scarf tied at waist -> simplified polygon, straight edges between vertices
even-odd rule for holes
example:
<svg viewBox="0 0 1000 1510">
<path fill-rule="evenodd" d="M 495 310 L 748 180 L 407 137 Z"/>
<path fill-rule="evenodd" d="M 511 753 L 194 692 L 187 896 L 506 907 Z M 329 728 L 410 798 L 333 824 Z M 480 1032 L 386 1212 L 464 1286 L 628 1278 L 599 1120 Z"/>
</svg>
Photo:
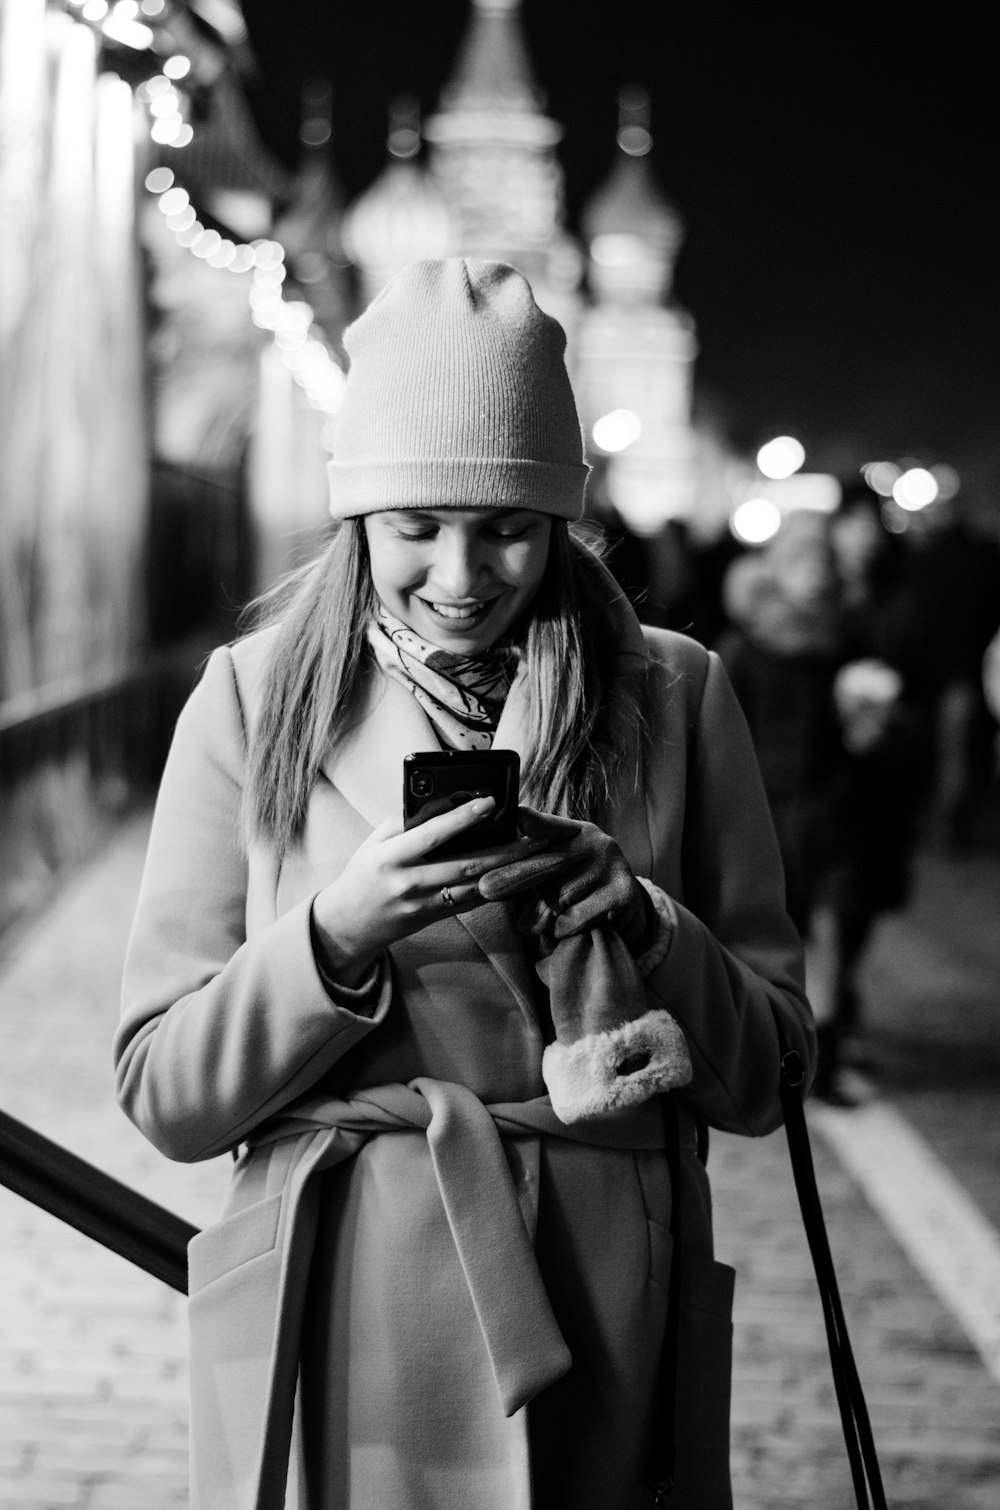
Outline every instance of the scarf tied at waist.
<svg viewBox="0 0 1000 1510">
<path fill-rule="evenodd" d="M 324 1100 L 275 1126 L 273 1137 L 283 1138 L 317 1125 L 351 1135 L 350 1146 L 332 1148 L 320 1167 L 327 1167 L 356 1152 L 371 1135 L 425 1130 L 441 1198 L 484 1339 L 504 1411 L 508 1417 L 568 1370 L 572 1359 L 550 1308 L 501 1141 L 502 1136 L 547 1134 L 607 1147 L 646 1148 L 663 1146 L 662 1119 L 659 1114 L 567 1127 L 553 1115 L 547 1097 L 527 1102 L 487 1105 L 463 1085 L 420 1077 L 408 1085 L 390 1084 L 364 1090 L 343 1101 Z"/>
<path fill-rule="evenodd" d="M 597 1146 L 637 1150 L 663 1147 L 663 1118 L 654 1100 L 616 1117 L 567 1125 L 557 1119 L 547 1098 L 487 1105 L 463 1085 L 422 1077 L 407 1084 L 393 1083 L 365 1089 L 343 1099 L 317 1095 L 297 1104 L 293 1113 L 268 1124 L 237 1165 L 236 1203 L 219 1226 L 248 1215 L 246 1198 L 275 1212 L 267 1262 L 248 1262 L 255 1254 L 236 1255 L 233 1264 L 254 1272 L 252 1297 L 230 1296 L 231 1324 L 226 1330 L 254 1350 L 267 1381 L 258 1424 L 248 1421 L 244 1396 L 242 1434 L 250 1430 L 259 1444 L 254 1488 L 245 1483 L 233 1504 L 264 1506 L 287 1470 L 307 1280 L 319 1219 L 320 1173 L 353 1157 L 374 1135 L 425 1132 L 443 1206 L 480 1327 L 503 1410 L 509 1417 L 570 1369 L 572 1359 L 545 1291 L 501 1139 L 545 1135 Z M 197 1342 L 194 1312 L 219 1271 L 201 1256 L 211 1228 L 191 1243 L 192 1366 Z M 216 1449 L 192 1421 L 194 1459 Z"/>
</svg>

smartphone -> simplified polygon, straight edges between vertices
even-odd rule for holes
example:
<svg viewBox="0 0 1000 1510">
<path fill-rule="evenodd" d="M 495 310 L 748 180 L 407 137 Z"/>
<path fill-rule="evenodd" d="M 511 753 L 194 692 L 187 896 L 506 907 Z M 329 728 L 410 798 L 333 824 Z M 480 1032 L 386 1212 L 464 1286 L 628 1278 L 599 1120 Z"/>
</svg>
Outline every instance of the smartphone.
<svg viewBox="0 0 1000 1510">
<path fill-rule="evenodd" d="M 469 828 L 434 849 L 432 858 L 447 858 L 512 842 L 517 836 L 519 789 L 519 757 L 516 751 L 502 749 L 487 750 L 414 752 L 404 758 L 403 791 L 404 828 L 409 829 L 433 817 L 453 809 L 474 798 L 492 796 L 496 803 L 495 808 Z"/>
</svg>

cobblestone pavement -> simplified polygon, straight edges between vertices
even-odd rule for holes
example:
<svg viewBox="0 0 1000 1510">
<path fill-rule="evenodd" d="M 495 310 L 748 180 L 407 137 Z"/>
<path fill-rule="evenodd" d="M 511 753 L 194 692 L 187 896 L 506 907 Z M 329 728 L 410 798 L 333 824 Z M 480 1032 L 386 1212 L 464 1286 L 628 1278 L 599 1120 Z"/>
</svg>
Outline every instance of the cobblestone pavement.
<svg viewBox="0 0 1000 1510">
<path fill-rule="evenodd" d="M 182 1297 L 8 1192 L 0 1190 L 0 1510 L 179 1510 L 187 1504 L 185 1339 Z M 118 1112 L 111 1095 L 110 1041 L 115 1023 L 122 956 L 142 861 L 147 819 L 134 818 L 0 964 L 0 1106 L 198 1225 L 213 1217 L 226 1179 L 226 1160 L 177 1167 L 156 1154 Z M 794 1194 L 783 1133 L 753 1143 L 714 1134 L 709 1162 L 715 1191 L 719 1256 L 738 1267 L 732 1443 L 736 1510 L 845 1510 L 854 1503 L 827 1361 L 821 1314 Z M 814 1127 L 814 1152 L 848 1319 L 893 1510 L 996 1510 L 1000 1503 L 1000 1391 L 961 1328 L 932 1294 Z M 980 1072 L 966 1113 L 960 1087 L 913 1072 L 913 1032 L 943 1053 L 964 1035 L 940 1008 L 942 989 L 957 1000 L 961 1021 L 995 1049 L 1000 1041 L 1000 1004 L 987 1014 L 988 980 L 998 956 L 977 946 L 983 878 L 973 865 L 950 870 L 943 903 L 939 867 L 921 873 L 915 906 L 879 940 L 869 972 L 879 1001 L 872 1013 L 872 1043 L 883 1061 L 883 1090 L 923 1124 L 996 1224 L 996 1172 L 982 1146 L 997 1147 L 996 1083 Z M 902 988 L 917 999 L 916 1020 L 900 1005 Z M 990 863 L 987 892 L 1000 871 Z"/>
</svg>

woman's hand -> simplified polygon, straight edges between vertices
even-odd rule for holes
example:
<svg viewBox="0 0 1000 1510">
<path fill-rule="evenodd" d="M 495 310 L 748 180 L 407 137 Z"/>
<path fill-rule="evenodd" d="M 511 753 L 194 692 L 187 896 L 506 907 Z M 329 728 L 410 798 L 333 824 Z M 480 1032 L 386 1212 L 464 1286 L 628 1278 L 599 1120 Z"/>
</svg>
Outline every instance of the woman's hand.
<svg viewBox="0 0 1000 1510">
<path fill-rule="evenodd" d="M 636 878 L 617 843 L 594 824 L 537 812 L 524 806 L 519 810 L 521 830 L 527 838 L 548 841 L 544 855 L 522 856 L 483 875 L 478 884 L 482 896 L 492 901 L 533 892 L 540 904 L 527 919 L 527 932 L 550 933 L 557 940 L 606 923 L 616 928 L 633 954 L 641 952 L 656 924 L 655 913 L 647 893 Z"/>
<path fill-rule="evenodd" d="M 356 851 L 339 877 L 316 896 L 313 906 L 313 924 L 334 975 L 349 985 L 364 977 L 382 948 L 452 913 L 464 913 L 489 900 L 478 890 L 477 880 L 492 867 L 509 865 L 545 847 L 545 837 L 529 834 L 505 846 L 435 861 L 434 849 L 473 825 L 496 805 L 493 797 L 475 799 L 404 832 L 401 819 L 385 819 Z"/>
</svg>

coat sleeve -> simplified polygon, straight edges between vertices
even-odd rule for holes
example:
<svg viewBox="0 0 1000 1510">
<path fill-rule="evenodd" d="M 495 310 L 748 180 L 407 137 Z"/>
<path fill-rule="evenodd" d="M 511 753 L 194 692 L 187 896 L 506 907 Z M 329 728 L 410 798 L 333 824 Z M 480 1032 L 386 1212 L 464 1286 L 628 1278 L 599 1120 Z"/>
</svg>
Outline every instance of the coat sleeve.
<svg viewBox="0 0 1000 1510">
<path fill-rule="evenodd" d="M 375 982 L 354 991 L 336 987 L 316 964 L 310 930 L 311 897 L 246 939 L 248 863 L 239 841 L 239 819 L 245 758 L 244 719 L 231 652 L 216 650 L 180 716 L 160 786 L 143 877 L 124 969 L 122 1016 L 114 1044 L 117 1093 L 126 1115 L 169 1157 L 189 1161 L 211 1157 L 241 1142 L 248 1132 L 307 1091 L 346 1052 L 384 1019 L 390 997 L 389 967 L 381 962 Z"/>
<path fill-rule="evenodd" d="M 645 979 L 652 1005 L 670 1010 L 685 1032 L 693 1065 L 693 1079 L 682 1093 L 710 1125 L 736 1133 L 763 1135 L 780 1125 L 778 1020 L 788 1046 L 797 1049 L 811 1074 L 815 1058 L 815 1028 L 805 993 L 801 942 L 785 908 L 783 872 L 770 814 L 746 723 L 719 659 L 710 653 L 701 696 L 691 714 L 682 840 L 683 901 L 675 897 L 676 924 L 666 957 Z"/>
</svg>

